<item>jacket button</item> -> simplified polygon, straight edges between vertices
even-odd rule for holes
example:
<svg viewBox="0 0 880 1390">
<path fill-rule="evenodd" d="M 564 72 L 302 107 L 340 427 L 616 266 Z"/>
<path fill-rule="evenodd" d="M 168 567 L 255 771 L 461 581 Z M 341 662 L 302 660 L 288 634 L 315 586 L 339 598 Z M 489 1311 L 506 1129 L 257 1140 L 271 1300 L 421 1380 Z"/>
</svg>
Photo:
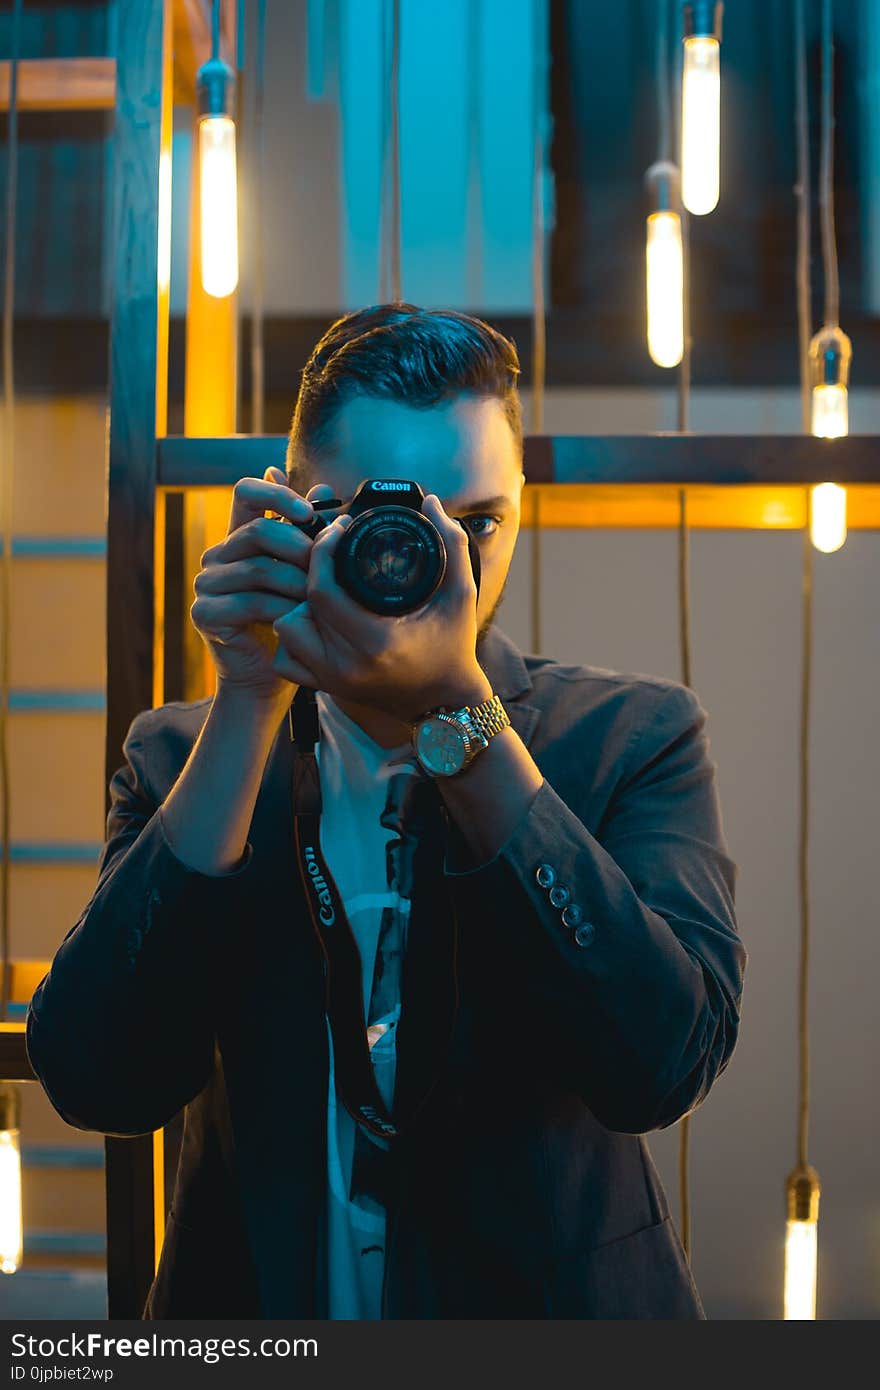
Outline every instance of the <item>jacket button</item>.
<svg viewBox="0 0 880 1390">
<path fill-rule="evenodd" d="M 581 923 L 583 914 L 581 908 L 573 902 L 562 911 L 562 922 L 566 927 L 575 928 Z"/>
<path fill-rule="evenodd" d="M 588 922 L 582 922 L 577 928 L 574 934 L 574 940 L 579 947 L 586 947 L 590 945 L 594 937 L 595 929 L 592 923 Z"/>
<path fill-rule="evenodd" d="M 541 864 L 536 871 L 536 880 L 541 887 L 547 889 L 552 888 L 556 881 L 556 874 L 554 869 L 548 864 Z"/>
<path fill-rule="evenodd" d="M 570 891 L 565 885 L 558 885 L 550 890 L 549 896 L 551 904 L 556 908 L 563 908 L 570 902 Z"/>
</svg>

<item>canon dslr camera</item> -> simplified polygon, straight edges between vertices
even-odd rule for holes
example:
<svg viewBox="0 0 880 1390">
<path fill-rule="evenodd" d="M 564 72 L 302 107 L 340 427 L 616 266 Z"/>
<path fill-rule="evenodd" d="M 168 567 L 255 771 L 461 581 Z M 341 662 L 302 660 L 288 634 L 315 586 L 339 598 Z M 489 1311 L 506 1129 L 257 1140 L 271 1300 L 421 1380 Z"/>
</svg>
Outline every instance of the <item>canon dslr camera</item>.
<svg viewBox="0 0 880 1390">
<path fill-rule="evenodd" d="M 342 588 L 363 607 L 381 615 L 395 615 L 411 612 L 426 604 L 442 582 L 447 567 L 447 552 L 441 533 L 422 511 L 424 495 L 418 483 L 406 480 L 378 479 L 362 481 L 348 506 L 336 498 L 312 503 L 315 513 L 313 520 L 298 527 L 312 538 L 331 523 L 320 513 L 332 510 L 337 514 L 347 513 L 353 518 L 335 549 L 335 577 Z M 472 533 L 465 528 L 473 574 L 479 593 L 480 575 L 479 550 Z"/>
</svg>

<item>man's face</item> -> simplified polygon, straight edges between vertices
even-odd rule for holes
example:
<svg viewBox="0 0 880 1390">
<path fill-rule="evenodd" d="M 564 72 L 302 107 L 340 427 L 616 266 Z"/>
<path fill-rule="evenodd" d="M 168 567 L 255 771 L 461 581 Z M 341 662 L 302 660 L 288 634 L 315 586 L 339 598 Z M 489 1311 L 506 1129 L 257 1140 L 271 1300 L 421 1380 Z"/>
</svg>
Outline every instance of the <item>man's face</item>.
<svg viewBox="0 0 880 1390">
<path fill-rule="evenodd" d="M 328 483 L 336 496 L 349 501 L 362 481 L 373 478 L 408 479 L 417 482 L 425 495 L 435 492 L 449 516 L 461 519 L 477 540 L 482 564 L 477 614 L 479 636 L 487 632 L 502 596 L 519 528 L 523 472 L 515 439 L 499 399 L 462 396 L 430 407 L 416 408 L 395 401 L 364 396 L 350 398 L 337 412 L 320 460 L 310 463 L 310 483 Z"/>
</svg>

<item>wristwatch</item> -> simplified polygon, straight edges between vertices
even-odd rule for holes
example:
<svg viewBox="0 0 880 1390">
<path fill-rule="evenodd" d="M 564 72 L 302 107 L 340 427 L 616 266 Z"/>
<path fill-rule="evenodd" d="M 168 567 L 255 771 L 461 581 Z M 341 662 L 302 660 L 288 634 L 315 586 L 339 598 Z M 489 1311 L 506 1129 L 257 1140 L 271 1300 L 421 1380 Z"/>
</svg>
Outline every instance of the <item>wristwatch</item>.
<svg viewBox="0 0 880 1390">
<path fill-rule="evenodd" d="M 491 738 L 512 723 L 498 695 L 494 695 L 479 705 L 451 710 L 444 707 L 429 711 L 412 726 L 412 742 L 416 756 L 422 768 L 432 777 L 450 777 L 462 772 L 488 745 Z"/>
</svg>

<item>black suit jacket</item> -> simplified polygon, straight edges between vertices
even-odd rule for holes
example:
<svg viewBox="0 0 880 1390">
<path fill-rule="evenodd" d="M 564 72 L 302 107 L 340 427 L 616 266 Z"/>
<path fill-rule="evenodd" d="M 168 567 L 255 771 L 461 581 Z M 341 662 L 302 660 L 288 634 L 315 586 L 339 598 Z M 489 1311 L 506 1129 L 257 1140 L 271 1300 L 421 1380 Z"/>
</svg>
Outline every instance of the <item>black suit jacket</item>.
<svg viewBox="0 0 880 1390">
<path fill-rule="evenodd" d="M 456 921 L 458 998 L 436 1085 L 408 1147 L 401 1195 L 389 1218 L 384 1305 L 387 1318 L 704 1318 L 704 1313 L 643 1134 L 672 1124 L 700 1103 L 732 1056 L 746 959 L 733 912 L 736 866 L 727 853 L 702 706 L 690 689 L 665 679 L 526 657 L 496 628 L 479 649 L 480 660 L 544 777 L 543 785 L 506 846 L 489 862 L 478 866 L 451 820 L 438 859 L 444 894 L 432 892 L 424 913 L 444 902 Z M 122 1136 L 151 1133 L 186 1107 L 182 1147 L 161 1259 L 142 1317 L 321 1317 L 327 1070 L 322 957 L 310 927 L 294 858 L 290 789 L 292 748 L 285 719 L 268 760 L 242 865 L 227 876 L 208 876 L 184 866 L 165 839 L 160 806 L 180 773 L 211 705 L 209 700 L 168 704 L 135 717 L 115 776 L 98 886 L 36 990 L 27 1015 L 28 1055 L 52 1105 L 74 1127 Z M 404 1084 L 419 1032 L 437 1001 L 408 995 L 405 974 L 398 1065 Z M 588 924 L 577 939 L 535 874 L 547 865 Z M 414 916 L 409 950 L 419 942 Z"/>
</svg>

